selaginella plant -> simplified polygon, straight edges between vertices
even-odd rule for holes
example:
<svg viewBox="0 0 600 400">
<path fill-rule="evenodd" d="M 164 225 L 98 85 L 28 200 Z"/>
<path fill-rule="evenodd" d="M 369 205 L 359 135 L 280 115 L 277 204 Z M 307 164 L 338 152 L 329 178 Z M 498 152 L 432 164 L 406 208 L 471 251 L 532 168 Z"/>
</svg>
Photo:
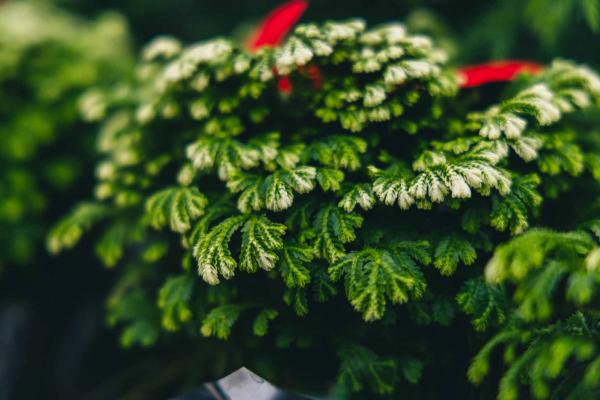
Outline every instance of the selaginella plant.
<svg viewBox="0 0 600 400">
<path fill-rule="evenodd" d="M 469 369 L 470 380 L 479 383 L 492 367 L 501 372 L 502 362 L 488 362 L 496 345 L 506 345 L 508 368 L 499 389 L 504 399 L 515 398 L 526 382 L 538 398 L 559 393 L 594 393 L 598 386 L 598 310 L 591 307 L 599 280 L 594 232 L 560 233 L 544 229 L 576 229 L 578 219 L 593 221 L 600 176 L 599 140 L 581 114 L 600 100 L 600 79 L 590 69 L 564 61 L 553 62 L 541 75 L 521 77 L 500 96 L 496 87 L 458 91 L 458 81 L 444 54 L 426 37 L 407 33 L 401 24 L 389 24 L 368 31 L 362 21 L 299 25 L 282 46 L 249 54 L 223 38 L 184 47 L 174 38 L 158 38 L 144 49 L 137 76 L 126 91 L 106 91 L 99 101 L 108 112 L 96 144 L 104 159 L 97 165 L 96 199 L 79 205 L 53 229 L 47 244 L 53 253 L 72 246 L 92 227 L 99 232 L 96 252 L 107 266 L 118 268 L 119 279 L 108 301 L 109 321 L 123 328 L 123 345 L 164 345 L 191 362 L 169 369 L 173 380 L 184 379 L 193 367 L 197 382 L 245 365 L 281 385 L 299 389 L 321 390 L 337 379 L 340 397 L 442 398 L 451 393 L 458 398 L 494 398 L 497 391 L 494 382 L 480 388 L 467 383 L 467 366 L 487 338 L 492 338 Z M 561 279 L 568 279 L 565 305 L 554 303 Z"/>
<path fill-rule="evenodd" d="M 0 270 L 12 266 L 30 263 L 40 251 L 49 225 L 65 209 L 60 207 L 61 202 L 83 177 L 84 165 L 93 161 L 93 147 L 94 129 L 79 118 L 78 105 L 79 97 L 91 86 L 113 82 L 132 66 L 126 27 L 123 19 L 115 15 L 106 15 L 93 22 L 81 20 L 40 2 L 15 1 L 0 5 L 0 135 L 3 143 L 0 150 L 0 240 L 3 244 L 0 256 Z"/>
</svg>

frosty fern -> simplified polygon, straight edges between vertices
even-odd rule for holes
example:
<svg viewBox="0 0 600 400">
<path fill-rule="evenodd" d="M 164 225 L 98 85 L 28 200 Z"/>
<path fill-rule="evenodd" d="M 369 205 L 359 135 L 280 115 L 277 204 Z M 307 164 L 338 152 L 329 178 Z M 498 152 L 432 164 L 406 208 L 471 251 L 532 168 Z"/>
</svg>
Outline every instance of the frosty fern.
<svg viewBox="0 0 600 400">
<path fill-rule="evenodd" d="M 123 343 L 153 344 L 165 335 L 160 329 L 229 340 L 230 349 L 307 349 L 302 356 L 339 357 L 338 383 L 351 390 L 384 394 L 424 394 L 443 381 L 441 358 L 452 360 L 451 366 L 464 365 L 477 349 L 436 346 L 439 328 L 480 339 L 485 333 L 530 328 L 522 307 L 535 310 L 539 305 L 517 291 L 510 302 L 503 287 L 484 282 L 482 267 L 493 252 L 490 280 L 528 282 L 528 274 L 545 270 L 543 255 L 536 268 L 526 268 L 516 275 L 504 275 L 502 252 L 529 236 L 529 227 L 550 225 L 565 230 L 576 228 L 574 219 L 550 218 L 575 196 L 590 198 L 597 191 L 600 166 L 597 142 L 574 117 L 600 100 L 600 78 L 588 68 L 556 60 L 541 76 L 521 79 L 507 98 L 476 101 L 457 92 L 457 83 L 443 53 L 426 37 L 408 34 L 401 25 L 391 24 L 367 31 L 362 21 L 300 25 L 281 47 L 248 54 L 223 38 L 185 47 L 173 38 L 159 38 L 145 48 L 137 79 L 98 98 L 99 113 L 90 107 L 86 113 L 104 119 L 97 146 L 104 159 L 97 166 L 96 202 L 80 205 L 55 228 L 48 241 L 53 252 L 74 245 L 84 231 L 96 225 L 101 232 L 96 250 L 107 265 L 117 265 L 120 281 L 109 301 L 109 320 L 124 327 Z M 544 371 L 543 392 L 536 376 L 529 381 L 535 394 L 547 398 L 557 386 L 569 393 L 591 393 L 597 388 L 591 379 L 600 374 L 592 368 L 591 377 L 564 388 L 561 374 Z M 244 362 L 275 379 L 294 369 L 294 363 L 275 354 L 265 360 L 259 352 L 247 352 Z M 501 397 L 514 398 L 519 389 L 511 374 L 528 372 L 514 364 L 530 362 L 508 357 L 507 374 L 500 384 Z M 591 302 L 597 281 L 577 275 L 590 295 L 574 303 L 575 313 L 588 322 L 594 318 L 580 307 Z M 493 345 L 486 345 L 474 361 L 469 377 L 478 383 L 489 369 L 486 361 Z M 280 92 L 276 83 L 282 74 L 290 80 L 292 91 Z M 463 324 L 455 314 L 460 310 L 471 318 L 472 324 Z M 336 371 L 323 365 L 323 385 Z M 511 347 L 527 343 L 529 336 L 517 336 Z M 567 318 L 559 329 L 569 329 L 579 322 Z M 544 317 L 548 320 L 553 304 L 549 298 Z M 592 350 L 575 357 L 589 362 Z M 204 357 L 214 357 L 207 346 Z M 595 219 L 593 207 L 586 219 Z"/>
</svg>

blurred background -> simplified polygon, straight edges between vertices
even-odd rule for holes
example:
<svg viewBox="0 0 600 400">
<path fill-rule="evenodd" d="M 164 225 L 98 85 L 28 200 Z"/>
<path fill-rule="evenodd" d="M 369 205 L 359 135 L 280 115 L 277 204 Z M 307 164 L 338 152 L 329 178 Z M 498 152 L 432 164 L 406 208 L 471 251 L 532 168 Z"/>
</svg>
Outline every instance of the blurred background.
<svg viewBox="0 0 600 400">
<path fill-rule="evenodd" d="M 313 0 L 302 19 L 314 21 L 359 17 L 365 19 L 370 25 L 392 20 L 407 20 L 416 28 L 460 43 L 460 53 L 457 60 L 470 62 L 493 58 L 531 58 L 546 61 L 558 56 L 584 61 L 591 61 L 600 46 L 594 35 L 600 28 L 600 18 L 597 0 L 346 0 Z M 284 1 L 272 0 L 222 0 L 218 1 L 186 0 L 157 1 L 147 0 L 108 0 L 104 1 L 76 0 L 56 0 L 65 8 L 89 17 L 107 9 L 121 12 L 129 21 L 136 44 L 141 44 L 158 34 L 168 33 L 187 41 L 194 41 L 214 36 L 234 34 L 243 35 L 269 11 Z"/>
<path fill-rule="evenodd" d="M 121 350 L 117 335 L 108 328 L 103 316 L 106 290 L 111 284 L 111 275 L 92 256 L 95 249 L 83 246 L 55 258 L 46 254 L 44 239 L 47 228 L 77 200 L 91 193 L 93 176 L 93 127 L 77 120 L 77 98 L 90 82 L 104 81 L 109 85 L 114 76 L 130 66 L 140 47 L 156 35 L 170 34 L 190 43 L 216 36 L 231 36 L 242 41 L 269 11 L 283 2 L 279 0 L 72 0 L 37 1 L 42 9 L 50 3 L 66 12 L 55 29 L 43 13 L 31 21 L 23 19 L 25 14 L 6 11 L 14 0 L 0 1 L 0 133 L 5 143 L 13 143 L 0 151 L 0 343 L 0 399 L 134 399 L 167 398 L 178 390 L 170 384 L 168 369 L 161 364 L 168 355 L 144 349 Z M 451 53 L 453 65 L 482 62 L 494 59 L 517 58 L 546 62 L 560 56 L 598 67 L 600 61 L 600 6 L 597 0 L 313 0 L 302 19 L 315 21 L 361 17 L 371 25 L 392 20 L 404 21 L 412 30 L 430 34 Z M 44 36 L 61 37 L 62 23 L 79 27 L 67 33 L 77 39 L 60 49 L 67 56 L 57 60 L 46 54 L 36 39 Z M 11 126 L 40 115 L 40 109 L 47 113 L 30 138 L 10 138 Z M 79 28 L 97 35 L 114 35 L 111 49 L 99 50 L 97 37 L 77 33 Z M 36 51 L 37 61 L 27 66 L 26 75 L 14 73 L 15 60 L 28 59 Z M 65 128 L 77 134 L 77 143 L 53 136 L 52 131 Z M 57 88 L 47 71 L 59 71 L 64 87 Z M 64 149 L 71 149 L 91 157 L 64 157 Z M 11 38 L 9 34 L 31 36 L 30 41 Z M 18 109 L 14 109 L 15 97 L 23 100 Z M 29 204 L 27 210 L 14 209 L 16 205 Z M 93 48 L 96 54 L 92 60 L 86 56 Z M 34 91 L 32 87 L 47 87 L 45 92 Z M 61 156 L 53 157 L 55 149 L 61 149 Z M 82 78 L 82 69 L 90 73 Z"/>
</svg>

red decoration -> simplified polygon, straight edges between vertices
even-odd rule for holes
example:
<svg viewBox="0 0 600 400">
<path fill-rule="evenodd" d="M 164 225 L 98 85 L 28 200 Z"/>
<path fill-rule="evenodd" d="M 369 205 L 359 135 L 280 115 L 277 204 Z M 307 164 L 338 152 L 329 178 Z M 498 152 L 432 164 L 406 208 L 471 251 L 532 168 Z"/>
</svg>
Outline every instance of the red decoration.
<svg viewBox="0 0 600 400">
<path fill-rule="evenodd" d="M 283 94 L 289 94 L 293 91 L 293 87 L 290 79 L 286 76 L 280 76 L 278 80 L 278 90 Z"/>
<path fill-rule="evenodd" d="M 464 88 L 479 86 L 487 83 L 508 81 L 512 80 L 519 74 L 525 72 L 536 74 L 542 71 L 543 67 L 539 64 L 527 61 L 507 60 L 505 61 L 499 61 L 464 67 L 458 70 L 458 77 L 460 82 L 460 86 Z"/>
<path fill-rule="evenodd" d="M 275 46 L 279 44 L 288 32 L 297 22 L 308 6 L 308 2 L 303 0 L 291 0 L 279 6 L 269 13 L 262 23 L 249 40 L 248 46 L 251 51 L 255 51 L 264 46 Z"/>
<path fill-rule="evenodd" d="M 255 51 L 264 46 L 274 46 L 278 45 L 303 14 L 308 6 L 308 2 L 304 0 L 291 0 L 274 9 L 263 21 L 261 25 L 252 36 L 248 43 L 249 50 Z M 524 72 L 536 74 L 542 71 L 543 67 L 539 64 L 529 61 L 508 60 L 504 61 L 498 61 L 482 64 L 463 67 L 457 71 L 460 87 L 465 88 L 480 86 L 492 82 L 501 82 L 513 80 L 517 75 Z M 307 71 L 315 89 L 321 85 L 323 79 L 317 66 L 311 66 Z M 288 77 L 280 76 L 278 82 L 278 87 L 281 92 L 287 94 L 292 93 L 293 87 Z"/>
</svg>

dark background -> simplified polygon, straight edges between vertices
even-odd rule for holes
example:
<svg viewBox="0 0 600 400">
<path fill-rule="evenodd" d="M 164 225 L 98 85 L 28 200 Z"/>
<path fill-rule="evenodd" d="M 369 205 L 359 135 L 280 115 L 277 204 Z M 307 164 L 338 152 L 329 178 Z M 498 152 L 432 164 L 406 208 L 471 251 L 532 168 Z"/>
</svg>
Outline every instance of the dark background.
<svg viewBox="0 0 600 400">
<path fill-rule="evenodd" d="M 140 399 L 151 398 L 166 398 L 178 390 L 164 383 L 169 376 L 161 376 L 161 361 L 169 349 L 120 351 L 116 333 L 107 328 L 104 321 L 104 298 L 111 285 L 112 273 L 97 264 L 91 244 L 86 244 L 55 258 L 40 256 L 35 261 L 35 266 L 10 272 L 0 280 L 0 399 Z M 574 4 L 568 13 L 562 12 L 557 20 L 549 8 L 547 13 L 537 13 L 526 7 L 531 1 L 501 0 L 495 1 L 465 0 L 312 0 L 302 20 L 320 21 L 330 19 L 365 18 L 370 25 L 392 20 L 405 20 L 416 29 L 427 33 L 441 41 L 453 52 L 453 62 L 458 65 L 500 58 L 521 58 L 546 62 L 558 56 L 597 65 L 600 58 L 600 45 L 593 26 L 575 6 L 576 0 L 567 0 Z M 129 22 L 136 50 L 156 34 L 171 34 L 189 43 L 220 35 L 233 36 L 241 40 L 281 0 L 223 0 L 213 1 L 189 0 L 58 0 L 59 5 L 75 13 L 90 17 L 109 10 L 121 12 Z M 79 198 L 85 198 L 92 188 L 82 186 Z M 66 211 L 75 200 L 65 198 L 62 203 Z M 146 379 L 145 392 L 130 382 L 138 384 Z M 553 24 L 554 29 L 546 32 L 543 24 Z M 563 3 L 557 0 L 545 0 L 550 4 Z M 56 210 L 59 215 L 65 210 Z"/>
</svg>

